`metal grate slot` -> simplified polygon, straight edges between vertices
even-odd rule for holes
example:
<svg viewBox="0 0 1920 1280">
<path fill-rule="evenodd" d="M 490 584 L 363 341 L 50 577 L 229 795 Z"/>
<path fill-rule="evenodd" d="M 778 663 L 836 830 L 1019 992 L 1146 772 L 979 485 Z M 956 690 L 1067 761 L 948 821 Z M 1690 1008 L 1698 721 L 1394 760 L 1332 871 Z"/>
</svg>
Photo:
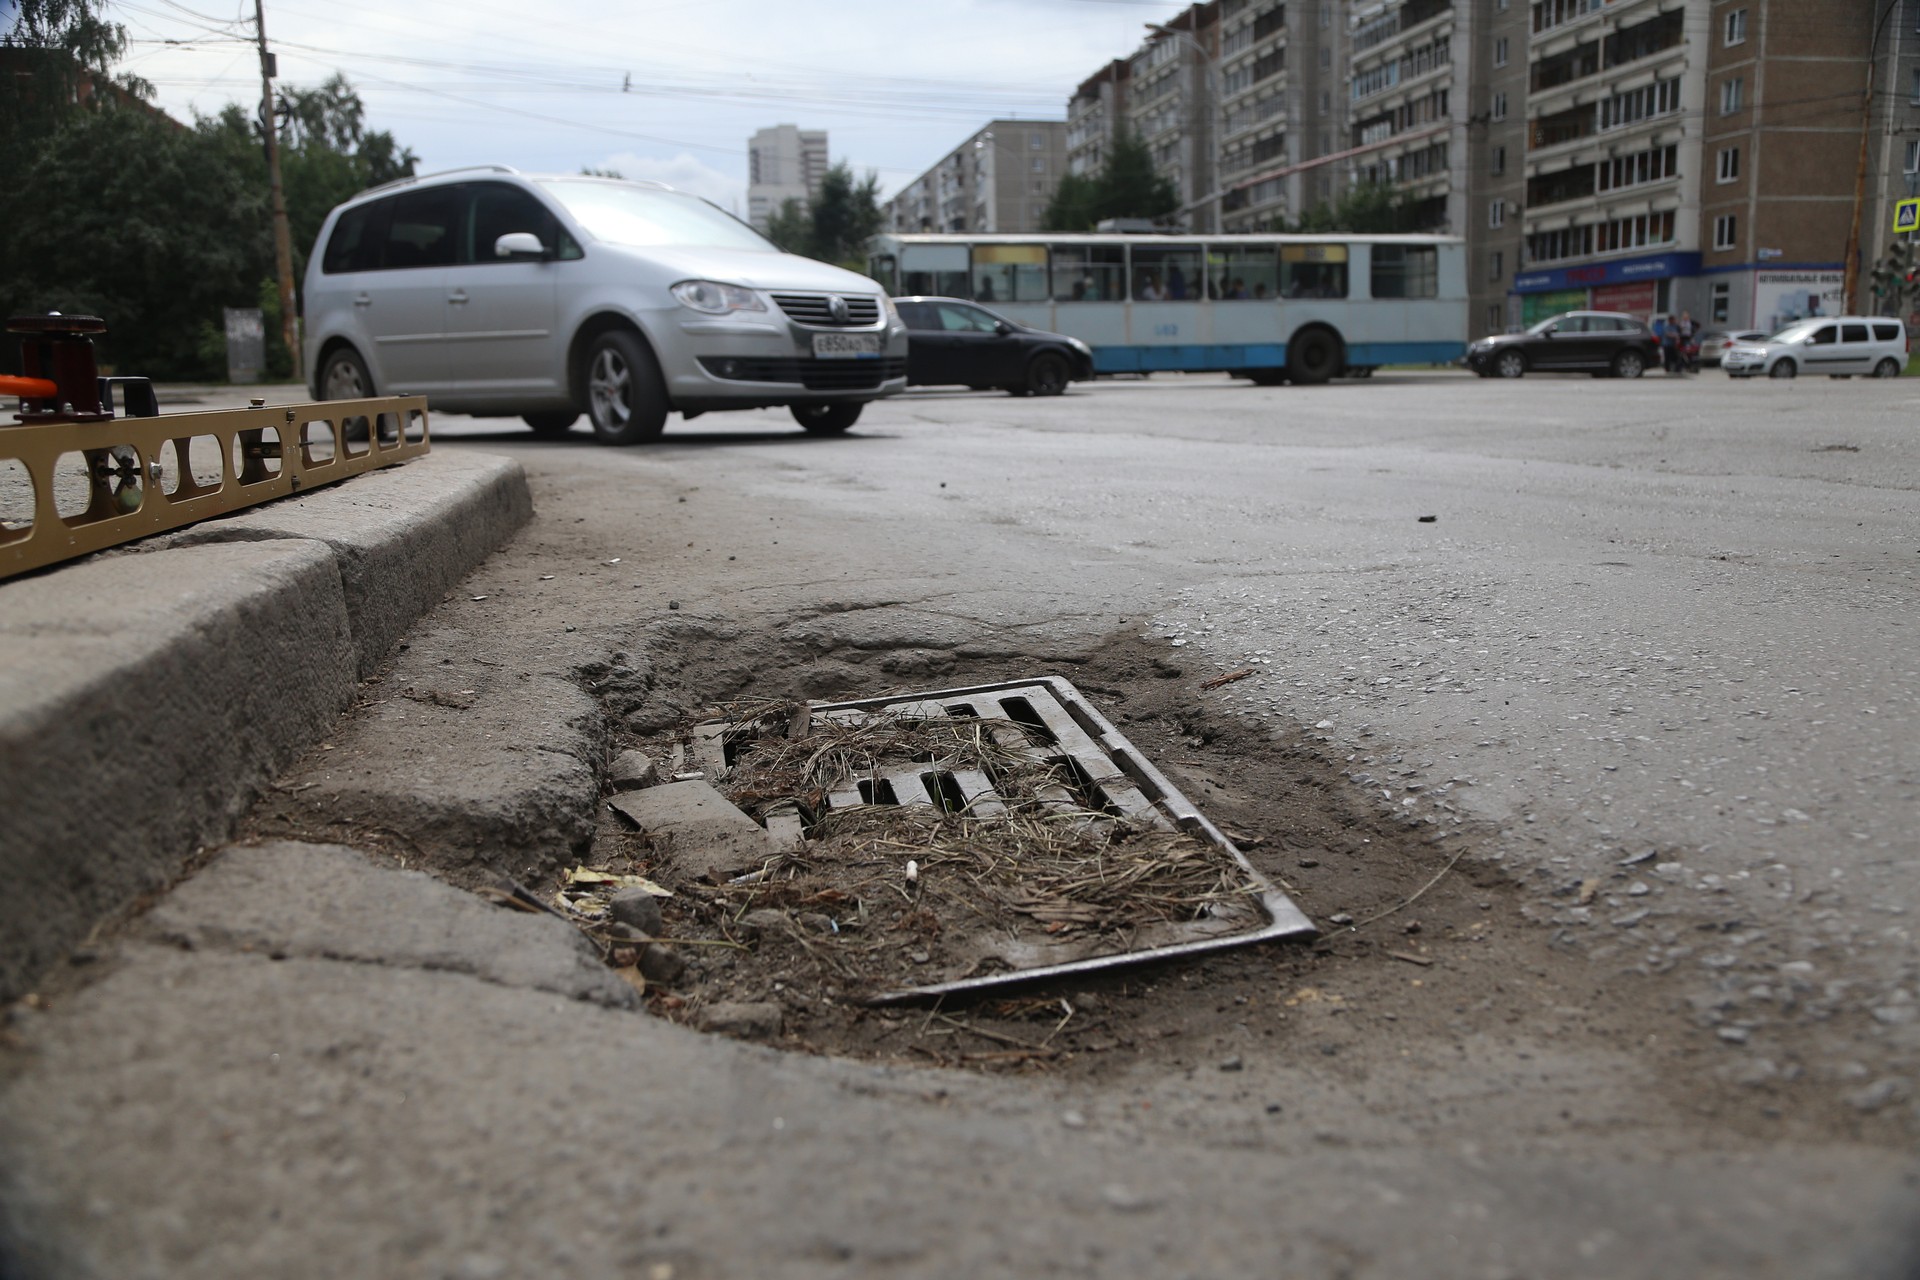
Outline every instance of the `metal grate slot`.
<svg viewBox="0 0 1920 1280">
<path fill-rule="evenodd" d="M 1048 761 L 1064 778 L 1080 808 L 1114 817 L 1123 817 L 1129 815 L 1089 773 L 1082 761 L 1070 756 L 1057 756 Z M 1144 805 L 1132 811 L 1135 815 L 1165 822 L 1150 806 Z"/>
</svg>

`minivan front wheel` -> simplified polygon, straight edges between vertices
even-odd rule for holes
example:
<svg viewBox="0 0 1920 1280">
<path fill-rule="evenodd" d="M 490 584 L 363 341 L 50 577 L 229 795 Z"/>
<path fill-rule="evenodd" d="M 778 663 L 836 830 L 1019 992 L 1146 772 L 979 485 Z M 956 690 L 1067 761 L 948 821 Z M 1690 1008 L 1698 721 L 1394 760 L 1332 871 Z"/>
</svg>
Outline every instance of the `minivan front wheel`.
<svg viewBox="0 0 1920 1280">
<path fill-rule="evenodd" d="M 664 428 L 668 408 L 663 379 L 649 349 L 633 334 L 625 330 L 611 330 L 595 337 L 586 354 L 586 383 L 589 417 L 596 440 L 607 445 L 628 445 L 658 440 Z"/>
<path fill-rule="evenodd" d="M 1791 358 L 1784 358 L 1777 361 L 1769 370 L 1769 377 L 1775 379 L 1794 379 L 1797 375 L 1797 364 Z"/>
<path fill-rule="evenodd" d="M 810 434 L 823 436 L 838 435 L 848 430 L 859 419 L 864 405 L 859 402 L 807 402 L 791 404 L 790 411 L 795 420 Z"/>
<path fill-rule="evenodd" d="M 351 347 L 341 346 L 331 351 L 324 361 L 318 383 L 321 399 L 327 401 L 361 399 L 373 396 L 373 381 L 363 361 Z"/>
</svg>

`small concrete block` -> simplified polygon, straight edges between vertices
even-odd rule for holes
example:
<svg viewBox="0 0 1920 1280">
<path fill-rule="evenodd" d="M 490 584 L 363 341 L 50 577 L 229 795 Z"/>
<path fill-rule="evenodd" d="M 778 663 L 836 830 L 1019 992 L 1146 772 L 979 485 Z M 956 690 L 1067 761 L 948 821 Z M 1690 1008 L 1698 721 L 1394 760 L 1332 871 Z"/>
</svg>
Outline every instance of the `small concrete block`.
<svg viewBox="0 0 1920 1280">
<path fill-rule="evenodd" d="M 789 802 L 771 807 L 765 814 L 767 832 L 776 850 L 787 851 L 799 848 L 806 843 L 803 822 L 797 807 Z"/>
<path fill-rule="evenodd" d="M 745 1002 L 722 1002 L 707 1007 L 699 1014 L 699 1026 L 703 1031 L 746 1037 L 773 1037 L 779 1035 L 783 1025 L 783 1011 L 780 1005 L 773 1003 Z"/>
<path fill-rule="evenodd" d="M 703 780 L 687 780 L 615 796 L 611 805 L 634 823 L 683 874 L 717 881 L 762 863 L 774 853 L 768 833 Z"/>
<path fill-rule="evenodd" d="M 631 749 L 621 752 L 613 761 L 609 770 L 609 782 L 615 792 L 629 791 L 656 785 L 660 779 L 657 765 L 651 757 L 640 751 Z"/>
<path fill-rule="evenodd" d="M 649 937 L 656 937 L 662 932 L 663 924 L 662 912 L 656 897 L 645 889 L 628 886 L 616 892 L 609 901 L 610 913 L 614 921 L 638 930 Z"/>
<path fill-rule="evenodd" d="M 725 757 L 724 736 L 726 725 L 718 721 L 696 725 L 693 730 L 693 739 L 691 751 L 692 766 L 703 772 L 708 779 L 724 778 L 730 770 Z"/>
</svg>

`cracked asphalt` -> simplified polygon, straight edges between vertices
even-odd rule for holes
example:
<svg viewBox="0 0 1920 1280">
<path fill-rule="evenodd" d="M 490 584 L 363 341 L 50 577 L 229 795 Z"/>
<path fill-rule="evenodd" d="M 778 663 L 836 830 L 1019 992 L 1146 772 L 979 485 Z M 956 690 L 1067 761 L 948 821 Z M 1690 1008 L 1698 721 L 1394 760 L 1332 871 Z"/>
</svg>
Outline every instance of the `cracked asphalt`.
<svg viewBox="0 0 1920 1280">
<path fill-rule="evenodd" d="M 435 419 L 436 448 L 510 453 L 530 471 L 536 522 L 418 628 L 335 740 L 294 770 L 260 833 L 352 843 L 375 854 L 316 853 L 284 896 L 252 855 L 215 861 L 23 1032 L 34 1056 L 9 1068 L 3 1138 L 27 1159 L 1 1177 L 24 1274 L 746 1275 L 1869 1276 L 1915 1276 L 1920 977 L 1907 920 L 1915 904 L 1920 472 L 1907 382 L 1479 381 L 1449 373 L 1386 373 L 1366 383 L 1264 390 L 1209 376 L 1081 385 L 1059 401 L 930 392 L 872 406 L 845 439 L 807 439 L 777 412 L 674 420 L 659 445 L 615 452 L 489 420 Z M 844 697 L 1039 670 L 1097 671 L 1206 800 L 1249 810 L 1300 781 L 1337 791 L 1349 830 L 1383 832 L 1441 876 L 1422 909 L 1435 929 L 1487 919 L 1498 942 L 1448 951 L 1429 969 L 1378 961 L 1329 919 L 1317 977 L 1259 957 L 1169 972 L 1138 995 L 1167 1009 L 1169 1048 L 1095 1075 L 985 1075 L 809 1056 L 703 1036 L 583 992 L 579 953 L 549 929 L 463 951 L 471 904 L 394 865 L 426 865 L 452 881 L 574 853 L 597 800 L 577 780 L 599 751 L 736 695 Z M 428 847 L 448 802 L 408 797 L 413 762 L 513 839 Z M 1113 657 L 1149 654 L 1178 680 Z M 88 1118 L 113 1115 L 109 1154 Z"/>
</svg>

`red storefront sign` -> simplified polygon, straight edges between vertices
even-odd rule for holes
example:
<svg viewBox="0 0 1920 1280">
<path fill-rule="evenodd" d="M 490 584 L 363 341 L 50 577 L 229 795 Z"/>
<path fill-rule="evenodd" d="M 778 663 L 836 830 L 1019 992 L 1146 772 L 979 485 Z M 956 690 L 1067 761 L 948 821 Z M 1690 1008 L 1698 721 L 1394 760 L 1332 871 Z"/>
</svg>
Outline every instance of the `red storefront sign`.
<svg viewBox="0 0 1920 1280">
<path fill-rule="evenodd" d="M 1648 280 L 1597 287 L 1592 292 L 1592 309 L 1630 314 L 1642 319 L 1650 319 L 1657 303 L 1657 281 Z"/>
</svg>

